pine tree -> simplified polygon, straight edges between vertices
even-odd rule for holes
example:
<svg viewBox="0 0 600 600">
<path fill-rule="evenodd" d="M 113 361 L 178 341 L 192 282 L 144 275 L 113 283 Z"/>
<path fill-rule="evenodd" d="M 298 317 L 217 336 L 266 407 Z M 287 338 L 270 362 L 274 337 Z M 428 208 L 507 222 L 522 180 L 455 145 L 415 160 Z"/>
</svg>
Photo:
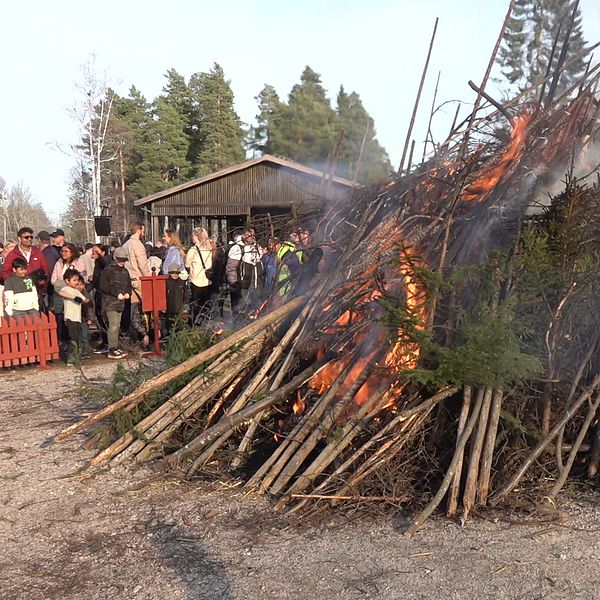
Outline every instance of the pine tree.
<svg viewBox="0 0 600 600">
<path fill-rule="evenodd" d="M 204 175 L 243 161 L 245 157 L 243 145 L 244 134 L 240 120 L 234 108 L 234 95 L 221 67 L 215 63 L 209 73 L 196 73 L 190 78 L 191 114 L 191 142 L 189 155 L 196 175 Z"/>
<path fill-rule="evenodd" d="M 323 168 L 326 164 L 332 146 L 338 134 L 336 116 L 320 80 L 320 75 L 307 66 L 302 73 L 300 83 L 295 85 L 289 95 L 288 104 L 281 107 L 280 116 L 275 119 L 270 129 L 269 140 L 272 153 L 280 154 L 304 164 Z"/>
<path fill-rule="evenodd" d="M 151 118 L 151 106 L 143 95 L 135 86 L 131 86 L 128 97 L 116 97 L 115 101 L 112 126 L 119 132 L 118 137 L 122 151 L 126 186 L 133 184 L 140 176 L 138 166 L 142 160 L 141 150 Z M 120 165 L 118 175 L 120 178 Z"/>
<path fill-rule="evenodd" d="M 517 0 L 505 34 L 503 45 L 500 50 L 498 58 L 502 74 L 511 85 L 517 86 L 519 90 L 524 90 L 545 78 L 552 53 L 552 46 L 558 33 L 558 41 L 552 60 L 551 69 L 555 67 L 564 43 L 575 3 L 575 0 Z M 581 12 L 578 7 L 568 43 L 566 61 L 570 60 L 579 54 L 584 48 L 586 43 L 583 37 L 581 21 Z M 581 76 L 585 69 L 585 59 L 581 58 L 562 72 L 557 90 L 559 94 L 565 90 Z"/>
<path fill-rule="evenodd" d="M 186 123 L 175 107 L 161 96 L 154 103 L 150 118 L 145 125 L 142 135 L 142 140 L 139 147 L 140 162 L 137 168 L 139 175 L 135 182 L 131 185 L 132 192 L 139 198 L 173 186 L 186 179 L 186 175 L 190 170 L 190 165 L 187 159 L 189 147 L 189 141 L 184 131 Z"/>
<path fill-rule="evenodd" d="M 194 155 L 192 151 L 192 146 L 195 130 L 192 123 L 192 100 L 190 87 L 185 81 L 185 77 L 173 68 L 168 70 L 164 77 L 168 80 L 163 88 L 163 97 L 167 103 L 175 109 L 180 116 L 184 124 L 183 130 L 188 139 L 188 151 L 187 158 L 191 165 L 194 161 Z M 193 173 L 182 173 L 181 175 L 187 177 Z"/>
<path fill-rule="evenodd" d="M 344 136 L 340 151 L 337 174 L 352 180 L 356 173 L 357 162 L 359 159 L 364 139 L 364 146 L 358 172 L 358 181 L 366 183 L 373 183 L 387 177 L 391 170 L 391 165 L 386 152 L 377 141 L 373 120 L 365 109 L 359 95 L 355 92 L 347 94 L 341 85 L 337 98 L 337 106 L 338 128 L 344 130 Z"/>
<path fill-rule="evenodd" d="M 272 137 L 272 131 L 276 130 L 279 126 L 280 121 L 284 104 L 280 99 L 274 87 L 266 83 L 263 89 L 256 98 L 259 106 L 259 113 L 256 117 L 257 125 L 251 129 L 248 141 L 249 148 L 257 155 L 274 153 Z"/>
<path fill-rule="evenodd" d="M 165 77 L 167 81 L 163 89 L 163 96 L 168 104 L 174 107 L 181 116 L 187 121 L 189 117 L 191 109 L 191 101 L 189 88 L 185 81 L 185 77 L 176 70 L 172 68 L 166 72 Z"/>
</svg>

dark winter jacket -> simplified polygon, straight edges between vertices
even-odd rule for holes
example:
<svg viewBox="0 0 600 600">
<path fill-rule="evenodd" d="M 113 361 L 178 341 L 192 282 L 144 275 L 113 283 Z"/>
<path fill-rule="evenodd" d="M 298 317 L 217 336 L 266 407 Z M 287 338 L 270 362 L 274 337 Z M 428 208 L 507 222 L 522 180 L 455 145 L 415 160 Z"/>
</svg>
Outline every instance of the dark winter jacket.
<svg viewBox="0 0 600 600">
<path fill-rule="evenodd" d="M 125 267 L 121 267 L 116 264 L 112 263 L 103 270 L 100 277 L 100 289 L 102 296 L 102 311 L 110 311 L 123 312 L 125 302 L 118 299 L 119 293 L 131 295 L 132 291 L 131 279 L 129 273 Z"/>
<path fill-rule="evenodd" d="M 49 277 L 52 273 L 55 265 L 61 257 L 61 250 L 59 246 L 54 245 L 50 245 L 42 250 L 46 260 L 48 267 Z"/>
<path fill-rule="evenodd" d="M 186 282 L 180 279 L 174 279 L 170 277 L 166 282 L 167 307 L 166 314 L 172 316 L 179 314 L 182 310 L 184 305 L 188 300 L 187 296 L 188 290 Z"/>
</svg>

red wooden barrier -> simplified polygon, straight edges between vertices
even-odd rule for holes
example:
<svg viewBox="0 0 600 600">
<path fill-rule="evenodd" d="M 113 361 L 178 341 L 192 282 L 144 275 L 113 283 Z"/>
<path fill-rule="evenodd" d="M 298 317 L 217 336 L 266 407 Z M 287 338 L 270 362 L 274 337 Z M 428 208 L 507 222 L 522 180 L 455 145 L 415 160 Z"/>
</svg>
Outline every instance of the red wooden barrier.
<svg viewBox="0 0 600 600">
<path fill-rule="evenodd" d="M 57 326 L 54 314 L 47 315 L 43 313 L 39 315 L 22 317 L 5 317 L 0 320 L 0 368 L 27 364 L 40 363 L 40 368 L 47 368 L 47 362 L 59 358 L 59 347 L 57 335 Z"/>
<path fill-rule="evenodd" d="M 143 357 L 162 356 L 159 344 L 160 322 L 160 311 L 166 311 L 167 306 L 166 299 L 166 283 L 168 279 L 168 275 L 156 275 L 154 268 L 151 276 L 143 276 L 140 278 L 142 289 L 142 308 L 143 312 L 152 312 L 154 329 L 154 352 L 150 353 L 145 353 Z"/>
</svg>

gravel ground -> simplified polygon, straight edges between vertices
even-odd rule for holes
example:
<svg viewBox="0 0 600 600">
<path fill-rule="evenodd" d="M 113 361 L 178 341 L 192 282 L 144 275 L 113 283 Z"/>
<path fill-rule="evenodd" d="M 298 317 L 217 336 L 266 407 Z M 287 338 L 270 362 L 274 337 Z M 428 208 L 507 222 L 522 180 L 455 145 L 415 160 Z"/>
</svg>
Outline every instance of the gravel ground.
<svg viewBox="0 0 600 600">
<path fill-rule="evenodd" d="M 503 521 L 472 520 L 464 529 L 443 518 L 431 519 L 412 541 L 402 536 L 399 522 L 334 515 L 318 525 L 300 525 L 273 511 L 263 499 L 242 496 L 233 485 L 185 484 L 146 468 L 121 467 L 96 473 L 77 472 L 94 453 L 82 449 L 83 436 L 44 448 L 44 441 L 75 419 L 95 408 L 72 391 L 80 389 L 81 373 L 58 366 L 46 372 L 29 367 L 0 372 L 0 598 L 17 600 L 132 599 L 160 600 L 385 598 L 389 599 L 600 598 L 600 498 L 592 495 L 568 501 L 568 518 L 560 523 L 520 525 Z M 115 366 L 97 358 L 84 366 L 85 377 L 99 383 L 109 378 Z"/>
</svg>

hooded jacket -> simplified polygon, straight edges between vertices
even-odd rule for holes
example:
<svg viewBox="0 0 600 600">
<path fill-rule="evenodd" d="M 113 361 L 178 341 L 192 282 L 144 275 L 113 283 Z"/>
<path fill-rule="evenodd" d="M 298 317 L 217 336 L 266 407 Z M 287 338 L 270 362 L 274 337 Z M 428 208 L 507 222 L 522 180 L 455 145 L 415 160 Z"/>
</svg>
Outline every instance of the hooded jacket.
<svg viewBox="0 0 600 600">
<path fill-rule="evenodd" d="M 131 278 L 128 271 L 125 267 L 121 267 L 114 263 L 111 263 L 101 272 L 99 286 L 102 295 L 101 300 L 103 311 L 110 311 L 123 312 L 125 301 L 118 298 L 119 293 L 126 294 L 132 294 Z"/>
</svg>

